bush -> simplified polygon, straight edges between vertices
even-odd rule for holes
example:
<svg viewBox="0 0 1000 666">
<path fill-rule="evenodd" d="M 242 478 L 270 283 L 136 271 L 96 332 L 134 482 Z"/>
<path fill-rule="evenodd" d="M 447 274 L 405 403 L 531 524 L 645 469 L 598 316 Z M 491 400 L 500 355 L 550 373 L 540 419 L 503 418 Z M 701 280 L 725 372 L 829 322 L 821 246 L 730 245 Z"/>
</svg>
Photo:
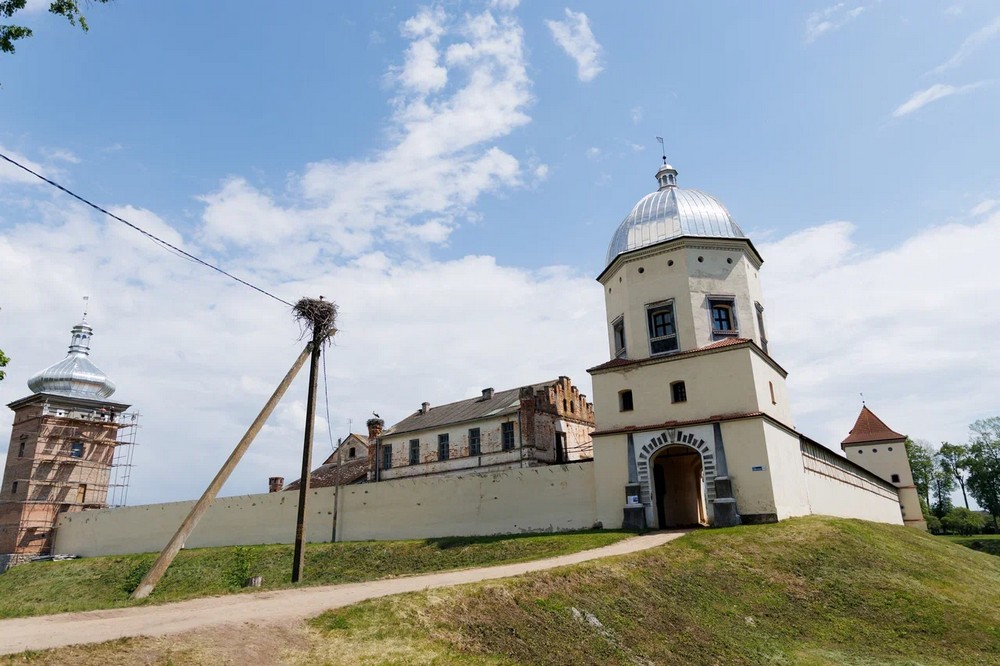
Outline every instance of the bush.
<svg viewBox="0 0 1000 666">
<path fill-rule="evenodd" d="M 941 520 L 934 516 L 929 514 L 924 516 L 928 531 L 932 534 L 942 534 L 942 527 Z"/>
<path fill-rule="evenodd" d="M 959 507 L 950 510 L 941 520 L 941 525 L 946 531 L 967 536 L 974 534 L 981 533 L 985 523 L 984 516 L 965 508 Z"/>
<path fill-rule="evenodd" d="M 233 560 L 226 573 L 226 581 L 230 587 L 241 588 L 245 586 L 248 580 L 253 574 L 253 569 L 255 565 L 255 557 L 252 549 L 248 547 L 239 546 L 234 548 L 233 556 Z"/>
</svg>

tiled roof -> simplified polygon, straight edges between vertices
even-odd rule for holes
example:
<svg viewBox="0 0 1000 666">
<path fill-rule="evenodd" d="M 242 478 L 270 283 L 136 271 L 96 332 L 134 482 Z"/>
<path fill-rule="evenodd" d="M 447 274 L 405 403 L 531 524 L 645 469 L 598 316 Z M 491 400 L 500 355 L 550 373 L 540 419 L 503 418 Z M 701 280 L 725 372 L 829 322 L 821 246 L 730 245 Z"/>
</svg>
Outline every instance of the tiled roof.
<svg viewBox="0 0 1000 666">
<path fill-rule="evenodd" d="M 848 437 L 842 443 L 842 447 L 846 445 L 882 441 L 891 441 L 904 440 L 906 436 L 892 430 L 871 411 L 864 405 Z"/>
<path fill-rule="evenodd" d="M 598 372 L 610 369 L 629 366 L 653 360 L 658 360 L 664 358 L 681 358 L 700 353 L 725 347 L 741 345 L 747 343 L 752 343 L 752 340 L 744 338 L 735 337 L 721 340 L 702 347 L 669 355 L 652 357 L 643 359 L 632 359 L 616 358 L 587 370 L 588 373 Z"/>
<path fill-rule="evenodd" d="M 516 413 L 520 406 L 520 387 L 502 391 L 495 391 L 492 398 L 486 399 L 481 396 L 430 408 L 425 415 L 419 410 L 389 428 L 383 435 L 396 435 L 404 433 L 440 427 L 451 424 Z M 531 385 L 532 392 L 556 384 L 558 380 L 553 380 Z"/>
<path fill-rule="evenodd" d="M 310 477 L 310 488 L 330 487 L 336 484 L 339 471 L 341 485 L 351 484 L 360 480 L 367 475 L 367 456 L 344 461 L 339 467 L 336 463 L 325 463 L 311 472 Z M 300 480 L 296 480 L 284 486 L 283 491 L 298 490 L 300 485 Z"/>
<path fill-rule="evenodd" d="M 689 420 L 673 420 L 660 423 L 594 430 L 591 436 L 625 433 L 640 431 L 666 429 L 713 422 L 767 416 L 764 412 L 756 411 L 713 415 L 709 417 Z"/>
</svg>

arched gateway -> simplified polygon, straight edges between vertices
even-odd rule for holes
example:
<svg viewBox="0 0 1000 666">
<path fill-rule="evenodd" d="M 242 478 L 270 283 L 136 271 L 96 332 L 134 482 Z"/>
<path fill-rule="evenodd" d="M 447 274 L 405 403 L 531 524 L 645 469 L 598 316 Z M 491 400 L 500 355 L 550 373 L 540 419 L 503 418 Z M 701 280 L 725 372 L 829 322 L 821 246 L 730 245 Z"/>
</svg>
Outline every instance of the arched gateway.
<svg viewBox="0 0 1000 666">
<path fill-rule="evenodd" d="M 648 440 L 639 450 L 636 459 L 641 502 L 645 508 L 647 524 L 656 529 L 711 523 L 712 518 L 710 506 L 715 498 L 714 482 L 716 475 L 716 469 L 713 449 L 703 440 L 692 434 L 671 428 Z"/>
</svg>

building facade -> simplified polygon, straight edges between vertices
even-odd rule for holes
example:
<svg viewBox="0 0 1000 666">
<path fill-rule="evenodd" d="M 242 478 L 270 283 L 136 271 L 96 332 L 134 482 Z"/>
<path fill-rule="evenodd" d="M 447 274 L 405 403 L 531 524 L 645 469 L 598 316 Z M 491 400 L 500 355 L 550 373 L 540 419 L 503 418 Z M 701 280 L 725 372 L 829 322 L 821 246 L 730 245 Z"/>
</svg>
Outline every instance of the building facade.
<svg viewBox="0 0 1000 666">
<path fill-rule="evenodd" d="M 54 526 L 61 514 L 108 506 L 115 487 L 112 477 L 112 466 L 117 462 L 124 468 L 130 462 L 115 455 L 121 443 L 133 444 L 136 419 L 126 412 L 130 405 L 109 400 L 116 387 L 89 359 L 92 329 L 85 321 L 73 327 L 68 357 L 32 377 L 27 383 L 33 394 L 7 405 L 15 412 L 0 497 L 0 566 L 50 553 Z"/>
<path fill-rule="evenodd" d="M 908 526 L 926 530 L 926 525 L 905 446 L 906 436 L 892 430 L 867 407 L 863 406 L 854 426 L 841 445 L 848 459 L 870 470 L 899 489 L 900 505 L 904 522 Z"/>
<path fill-rule="evenodd" d="M 370 479 L 379 481 L 425 475 L 497 470 L 589 460 L 593 457 L 591 433 L 594 428 L 594 408 L 567 377 L 563 376 L 553 381 L 502 391 L 484 389 L 478 397 L 434 407 L 425 402 L 420 409 L 383 432 L 381 419 L 369 420 L 369 440 L 376 443 L 369 450 L 371 461 Z"/>
<path fill-rule="evenodd" d="M 599 516 L 602 524 L 660 528 L 704 524 L 765 523 L 814 512 L 810 496 L 808 459 L 837 467 L 835 475 L 862 478 L 874 493 L 892 494 L 892 490 L 872 474 L 834 453 L 807 455 L 823 445 L 802 438 L 794 426 L 785 381 L 787 373 L 772 356 L 767 337 L 764 299 L 758 274 L 763 259 L 720 201 L 705 193 L 677 186 L 677 171 L 666 163 L 655 173 L 659 188 L 639 201 L 615 231 L 599 281 L 604 291 L 610 360 L 589 370 L 593 377 L 597 427 L 593 434 Z"/>
</svg>

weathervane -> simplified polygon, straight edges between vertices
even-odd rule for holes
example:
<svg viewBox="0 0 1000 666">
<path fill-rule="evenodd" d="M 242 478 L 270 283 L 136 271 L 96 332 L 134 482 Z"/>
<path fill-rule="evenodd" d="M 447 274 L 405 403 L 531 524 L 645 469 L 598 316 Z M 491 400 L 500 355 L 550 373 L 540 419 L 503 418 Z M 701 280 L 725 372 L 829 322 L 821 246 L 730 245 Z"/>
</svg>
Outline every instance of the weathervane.
<svg viewBox="0 0 1000 666">
<path fill-rule="evenodd" d="M 84 303 L 83 320 L 85 323 L 89 307 L 89 296 L 84 296 L 83 299 Z"/>
<path fill-rule="evenodd" d="M 661 146 L 661 155 L 664 166 L 667 164 L 667 159 L 665 153 L 664 139 L 659 136 L 655 137 Z"/>
</svg>

